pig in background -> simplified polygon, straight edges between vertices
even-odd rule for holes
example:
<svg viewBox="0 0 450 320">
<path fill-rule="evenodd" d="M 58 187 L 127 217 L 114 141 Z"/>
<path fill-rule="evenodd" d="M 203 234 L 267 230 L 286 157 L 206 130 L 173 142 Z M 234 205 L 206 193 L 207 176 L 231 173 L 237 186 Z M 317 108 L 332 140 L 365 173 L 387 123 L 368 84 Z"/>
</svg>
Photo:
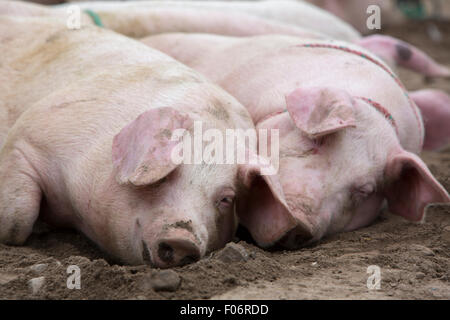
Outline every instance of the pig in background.
<svg viewBox="0 0 450 320">
<path fill-rule="evenodd" d="M 288 23 L 315 29 L 322 28 L 324 33 L 332 33 L 350 36 L 354 36 L 356 30 L 363 34 L 368 34 L 375 31 L 367 28 L 367 19 L 369 15 L 367 8 L 372 5 L 376 5 L 380 8 L 381 20 L 381 28 L 393 25 L 399 25 L 403 23 L 408 19 L 416 19 L 420 20 L 431 19 L 447 20 L 450 19 L 450 7 L 445 0 L 286 0 L 264 0 L 244 1 L 224 0 L 223 2 L 230 2 L 237 8 L 253 13 L 262 15 L 267 18 L 273 18 Z M 264 2 L 273 2 L 270 6 L 271 12 L 265 12 L 252 9 L 253 3 Z M 315 16 L 317 21 L 303 21 L 297 18 L 300 12 L 295 10 L 300 7 L 307 12 L 307 16 Z M 287 4 L 291 10 L 294 10 L 291 15 L 284 12 L 280 16 L 277 6 L 282 7 L 284 2 L 300 2 L 300 5 L 294 4 Z M 349 24 L 336 23 L 336 20 L 332 20 L 314 8 L 317 7 L 329 12 Z M 199 6 L 212 8 L 216 6 L 224 7 L 216 1 L 204 0 L 197 0 Z M 123 2 L 146 2 L 167 3 L 174 2 L 171 0 L 164 1 L 150 0 L 133 0 L 129 1 L 108 1 L 112 3 Z M 83 2 L 101 2 L 103 1 L 75 0 L 69 0 L 68 2 L 76 3 Z M 333 31 L 331 26 L 323 23 L 326 19 L 340 30 Z M 37 0 L 33 2 L 51 4 L 52 0 Z M 178 2 L 192 2 L 192 0 L 178 0 Z M 63 3 L 64 1 L 53 0 L 54 3 Z M 355 29 L 353 31 L 349 25 Z M 308 7 L 308 3 L 312 5 Z"/>
<path fill-rule="evenodd" d="M 422 221 L 426 206 L 432 203 L 450 201 L 448 193 L 432 175 L 424 163 L 416 154 L 421 151 L 424 139 L 428 145 L 448 140 L 448 130 L 425 135 L 420 112 L 395 75 L 381 60 L 360 48 L 347 43 L 271 35 L 248 38 L 237 38 L 202 34 L 168 34 L 150 37 L 143 40 L 147 44 L 172 56 L 202 73 L 225 89 L 248 108 L 257 129 L 280 129 L 280 180 L 289 210 L 270 207 L 258 202 L 256 185 L 247 211 L 242 221 L 260 246 L 269 246 L 277 243 L 290 248 L 314 242 L 326 235 L 356 229 L 370 224 L 378 215 L 385 198 L 391 212 L 413 221 Z"/>
<path fill-rule="evenodd" d="M 353 41 L 360 38 L 360 34 L 347 23 L 328 12 L 306 2 L 285 0 L 269 1 L 189 1 L 134 1 L 118 2 L 114 1 L 84 2 L 75 3 L 82 8 L 94 10 L 105 22 L 105 26 L 125 35 L 140 37 L 156 33 L 173 32 L 202 32 L 244 36 L 261 34 L 263 28 L 266 33 L 278 33 L 302 36 L 301 32 L 315 32 L 317 36 L 324 36 L 349 41 Z M 174 15 L 183 22 L 173 21 Z M 214 18 L 215 24 L 208 23 Z M 182 23 L 182 29 L 177 30 L 173 28 L 179 28 Z M 212 27 L 214 31 L 204 29 Z M 208 14 L 213 16 L 208 19 Z"/>
<path fill-rule="evenodd" d="M 113 257 L 129 264 L 149 264 L 159 267 L 170 267 L 198 260 L 208 252 L 223 246 L 232 239 L 237 223 L 235 208 L 236 197 L 243 195 L 254 179 L 267 187 L 275 202 L 279 191 L 275 177 L 259 177 L 260 168 L 256 165 L 176 164 L 170 158 L 175 143 L 169 139 L 175 129 L 192 130 L 193 121 L 202 121 L 204 127 L 221 130 L 238 128 L 254 130 L 254 126 L 245 108 L 229 95 L 197 73 L 171 58 L 136 41 L 97 27 L 87 27 L 80 30 L 68 30 L 65 25 L 51 19 L 0 16 L 0 83 L 0 222 L 0 242 L 19 246 L 27 240 L 38 217 L 54 226 L 75 228 L 83 233 Z M 253 154 L 257 151 L 250 146 L 248 152 Z"/>
<path fill-rule="evenodd" d="M 124 3 L 106 2 L 84 3 L 76 4 L 83 10 L 89 9 L 96 13 L 101 21 L 103 26 L 130 37 L 138 38 L 153 34 L 182 31 L 189 32 L 204 32 L 220 34 L 246 36 L 271 33 L 277 33 L 320 38 L 325 37 L 319 32 L 297 26 L 291 26 L 286 24 L 237 11 L 228 12 L 216 9 L 202 8 L 196 1 L 191 4 L 183 2 L 179 3 L 165 2 L 161 3 L 155 2 Z M 11 14 L 25 16 L 50 16 L 67 21 L 67 6 L 57 6 L 53 8 L 19 1 L 8 1 L 1 3 L 0 10 L 3 14 Z M 94 24 L 93 20 L 84 10 L 81 14 L 81 25 Z M 148 8 L 141 5 L 148 4 Z"/>
<path fill-rule="evenodd" d="M 346 34 L 346 30 L 351 28 L 343 21 L 326 12 L 306 3 L 285 0 L 283 1 L 245 1 L 235 2 L 169 1 L 92 2 L 80 3 L 80 8 L 93 10 L 100 18 L 104 26 L 125 35 L 138 38 L 149 35 L 170 32 L 197 32 L 239 36 L 245 36 L 274 33 L 292 35 L 309 38 L 329 38 L 350 41 L 366 48 L 380 57 L 393 68 L 400 66 L 407 68 L 431 77 L 445 77 L 450 75 L 448 69 L 441 67 L 419 49 L 398 39 L 381 35 L 376 35 L 362 38 L 355 30 L 352 35 Z M 66 7 L 57 7 L 53 10 L 42 6 L 34 6 L 19 2 L 5 2 L 0 9 L 5 13 L 28 16 L 40 15 L 67 18 Z M 82 24 L 93 24 L 92 18 L 83 12 L 82 17 Z"/>
</svg>

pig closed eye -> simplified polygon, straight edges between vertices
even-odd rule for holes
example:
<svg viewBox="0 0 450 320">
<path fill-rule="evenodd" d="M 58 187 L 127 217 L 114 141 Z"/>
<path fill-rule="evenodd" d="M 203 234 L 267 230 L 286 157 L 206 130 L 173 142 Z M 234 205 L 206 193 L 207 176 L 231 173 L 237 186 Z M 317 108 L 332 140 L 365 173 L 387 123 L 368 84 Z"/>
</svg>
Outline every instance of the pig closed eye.
<svg viewBox="0 0 450 320">
<path fill-rule="evenodd" d="M 375 186 L 371 184 L 365 184 L 367 185 L 360 186 L 353 188 L 351 195 L 351 196 L 353 203 L 358 204 L 367 198 L 375 192 Z"/>
<path fill-rule="evenodd" d="M 225 197 L 221 199 L 219 205 L 222 206 L 227 207 L 231 207 L 232 203 L 233 205 L 234 199 L 235 198 L 229 197 Z"/>
<path fill-rule="evenodd" d="M 219 196 L 217 199 L 215 204 L 218 209 L 223 212 L 227 211 L 231 208 L 233 207 L 234 203 L 235 195 L 233 191 L 227 191 Z"/>
</svg>

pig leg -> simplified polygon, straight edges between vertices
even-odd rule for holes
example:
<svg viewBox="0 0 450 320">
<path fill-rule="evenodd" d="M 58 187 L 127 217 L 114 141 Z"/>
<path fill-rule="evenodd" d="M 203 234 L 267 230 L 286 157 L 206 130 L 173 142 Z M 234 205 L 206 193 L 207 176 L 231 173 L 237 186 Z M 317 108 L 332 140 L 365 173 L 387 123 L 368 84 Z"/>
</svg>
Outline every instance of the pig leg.
<svg viewBox="0 0 450 320">
<path fill-rule="evenodd" d="M 4 243 L 16 245 L 23 244 L 31 233 L 34 224 L 39 214 L 41 198 L 41 190 L 37 182 L 37 176 L 29 163 L 20 151 L 14 150 L 6 155 L 3 151 L 0 157 L 0 243 Z"/>
<path fill-rule="evenodd" d="M 450 70 L 444 66 L 440 65 L 425 53 L 412 45 L 398 39 L 389 36 L 377 35 L 363 37 L 355 43 L 374 53 L 383 59 L 391 66 L 398 65 L 429 77 L 450 77 Z"/>
<path fill-rule="evenodd" d="M 425 89 L 412 92 L 410 92 L 410 96 L 418 106 L 421 111 L 424 122 L 425 131 L 424 150 L 435 150 L 444 147 L 450 143 L 450 97 L 443 91 L 432 89 Z"/>
</svg>

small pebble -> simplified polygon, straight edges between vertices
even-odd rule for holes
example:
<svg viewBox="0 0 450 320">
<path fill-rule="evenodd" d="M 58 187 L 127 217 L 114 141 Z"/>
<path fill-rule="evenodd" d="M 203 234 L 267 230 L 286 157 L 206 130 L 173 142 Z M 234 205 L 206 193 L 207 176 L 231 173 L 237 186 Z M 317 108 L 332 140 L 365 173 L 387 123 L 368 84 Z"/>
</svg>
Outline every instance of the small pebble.
<svg viewBox="0 0 450 320">
<path fill-rule="evenodd" d="M 419 273 L 416 273 L 416 279 L 423 279 L 425 276 L 425 274 L 421 272 L 417 272 Z"/>
<path fill-rule="evenodd" d="M 237 280 L 235 277 L 229 277 L 225 279 L 224 278 L 223 283 L 226 284 L 235 285 L 239 284 L 238 278 Z"/>
<path fill-rule="evenodd" d="M 409 248 L 425 256 L 433 256 L 434 254 L 434 252 L 429 248 L 422 245 L 416 244 L 412 244 Z"/>
<path fill-rule="evenodd" d="M 9 282 L 13 281 L 18 278 L 18 275 L 6 273 L 0 273 L 0 285 L 4 285 L 9 283 Z"/>
<path fill-rule="evenodd" d="M 42 288 L 45 283 L 45 277 L 38 277 L 36 278 L 32 278 L 32 279 L 28 281 L 29 288 L 31 289 L 33 295 L 34 294 L 38 294 L 39 292 Z"/>
<path fill-rule="evenodd" d="M 223 249 L 216 253 L 215 258 L 225 263 L 230 263 L 235 262 L 246 261 L 249 259 L 249 255 L 244 247 L 239 244 L 234 243 L 230 241 Z"/>
<path fill-rule="evenodd" d="M 48 264 L 42 263 L 44 264 L 36 264 L 31 266 L 30 269 L 34 272 L 38 274 L 43 272 L 48 268 Z"/>
<path fill-rule="evenodd" d="M 175 291 L 179 288 L 181 281 L 180 277 L 175 271 L 171 270 L 162 270 L 153 273 L 148 280 L 150 282 L 150 286 L 156 291 Z"/>
</svg>

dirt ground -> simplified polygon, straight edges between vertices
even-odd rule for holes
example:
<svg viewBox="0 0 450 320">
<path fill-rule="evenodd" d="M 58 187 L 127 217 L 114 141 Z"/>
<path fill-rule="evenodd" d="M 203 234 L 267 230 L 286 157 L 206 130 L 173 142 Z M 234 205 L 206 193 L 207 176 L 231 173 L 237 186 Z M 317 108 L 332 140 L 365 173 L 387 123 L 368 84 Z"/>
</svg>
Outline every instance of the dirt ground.
<svg viewBox="0 0 450 320">
<path fill-rule="evenodd" d="M 428 209 L 426 222 L 422 224 L 410 223 L 386 212 L 370 227 L 326 238 L 315 246 L 296 251 L 264 251 L 242 240 L 235 240 L 247 251 L 248 259 L 236 262 L 224 262 L 214 254 L 194 264 L 173 269 L 181 281 L 179 288 L 174 287 L 171 291 L 157 291 L 153 289 L 150 279 L 159 272 L 147 266 L 125 266 L 114 264 L 81 235 L 71 231 L 51 231 L 41 230 L 33 235 L 22 248 L 0 245 L 0 299 L 211 299 L 429 299 L 450 299 L 450 206 L 433 206 Z M 410 23 L 405 26 L 383 30 L 388 34 L 396 36 L 415 44 L 440 62 L 450 66 L 450 24 L 437 24 L 444 37 L 441 43 L 432 42 L 427 35 L 427 23 Z M 441 183 L 450 191 L 450 147 L 439 153 L 428 153 L 422 155 L 432 171 Z M 409 89 L 428 87 L 440 88 L 450 93 L 450 80 L 435 80 L 431 82 L 413 73 L 401 70 L 400 75 Z M 69 290 L 66 285 L 68 276 L 66 268 L 70 265 L 77 265 L 81 271 L 81 290 Z M 377 290 L 368 290 L 366 283 L 369 276 L 366 269 L 372 265 L 379 266 L 381 273 L 381 288 Z M 29 280 L 38 277 L 45 277 L 44 284 L 37 293 L 32 293 Z M 37 264 L 46 264 L 40 267 L 29 268 Z"/>
</svg>

